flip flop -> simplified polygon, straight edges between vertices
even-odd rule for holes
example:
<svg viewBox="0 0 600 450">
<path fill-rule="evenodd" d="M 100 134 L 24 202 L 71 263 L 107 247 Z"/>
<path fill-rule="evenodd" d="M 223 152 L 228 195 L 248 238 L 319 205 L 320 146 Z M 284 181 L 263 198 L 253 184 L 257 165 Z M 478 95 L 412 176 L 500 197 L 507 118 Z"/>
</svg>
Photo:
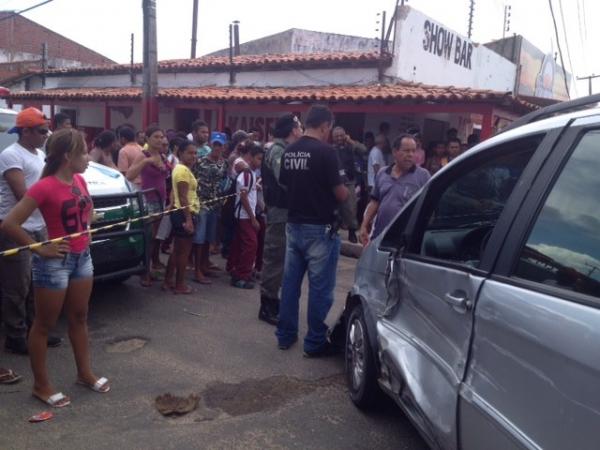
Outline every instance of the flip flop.
<svg viewBox="0 0 600 450">
<path fill-rule="evenodd" d="M 61 392 L 58 392 L 45 399 L 35 394 L 32 394 L 35 398 L 52 407 L 57 408 L 62 408 L 70 405 L 71 403 L 70 399 Z"/>
<path fill-rule="evenodd" d="M 93 385 L 77 379 L 76 384 L 84 386 L 98 393 L 106 393 L 110 391 L 110 386 L 108 383 L 109 380 L 105 377 L 100 377 Z"/>
<path fill-rule="evenodd" d="M 1 370 L 0 375 L 0 384 L 11 384 L 16 383 L 22 379 L 22 376 L 15 373 L 15 372 L 10 369 L 0 369 Z"/>
<path fill-rule="evenodd" d="M 193 281 L 199 284 L 208 285 L 212 284 L 212 281 L 209 280 L 205 278 L 202 279 L 194 277 L 192 280 Z"/>
<path fill-rule="evenodd" d="M 140 285 L 143 287 L 151 287 L 153 283 L 152 280 L 147 280 L 141 279 L 140 281 Z"/>
</svg>

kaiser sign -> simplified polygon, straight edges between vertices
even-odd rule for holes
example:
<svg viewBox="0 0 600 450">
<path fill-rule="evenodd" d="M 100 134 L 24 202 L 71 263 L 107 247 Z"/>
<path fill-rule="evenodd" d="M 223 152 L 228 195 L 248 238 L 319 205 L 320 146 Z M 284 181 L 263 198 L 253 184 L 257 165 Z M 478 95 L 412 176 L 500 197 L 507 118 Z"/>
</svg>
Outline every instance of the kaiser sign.
<svg viewBox="0 0 600 450">
<path fill-rule="evenodd" d="M 489 49 L 472 41 L 410 7 L 406 5 L 400 7 L 395 32 L 394 62 L 385 74 L 404 80 L 432 85 L 445 86 L 468 87 L 478 89 L 488 89 L 504 92 L 513 90 L 515 85 L 516 65 Z"/>
</svg>

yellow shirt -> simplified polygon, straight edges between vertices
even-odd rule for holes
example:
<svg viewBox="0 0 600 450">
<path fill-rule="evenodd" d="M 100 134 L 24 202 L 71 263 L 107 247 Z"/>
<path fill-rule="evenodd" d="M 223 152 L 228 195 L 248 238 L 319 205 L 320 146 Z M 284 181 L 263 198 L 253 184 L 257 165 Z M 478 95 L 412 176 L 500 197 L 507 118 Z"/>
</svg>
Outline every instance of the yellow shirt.
<svg viewBox="0 0 600 450">
<path fill-rule="evenodd" d="M 177 164 L 172 173 L 172 183 L 175 208 L 180 208 L 181 204 L 177 188 L 177 184 L 180 182 L 184 182 L 188 184 L 188 188 L 187 199 L 190 206 L 190 212 L 197 214 L 200 210 L 200 204 L 197 195 L 197 181 L 190 169 L 186 166 L 182 164 Z"/>
</svg>

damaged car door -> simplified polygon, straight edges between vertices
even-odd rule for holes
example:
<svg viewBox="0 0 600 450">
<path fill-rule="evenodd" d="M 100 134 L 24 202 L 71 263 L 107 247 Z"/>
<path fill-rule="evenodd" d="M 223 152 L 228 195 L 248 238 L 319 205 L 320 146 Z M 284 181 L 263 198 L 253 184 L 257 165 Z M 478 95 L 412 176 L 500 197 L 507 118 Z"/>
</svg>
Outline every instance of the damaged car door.
<svg viewBox="0 0 600 450">
<path fill-rule="evenodd" d="M 486 246 L 503 213 L 505 206 L 542 137 L 536 136 L 500 146 L 469 158 L 462 158 L 432 180 L 408 226 L 408 244 L 400 256 L 396 258 L 388 275 L 388 284 L 396 283 L 394 298 L 389 298 L 383 317 L 376 323 L 383 384 L 397 399 L 434 445 L 447 449 L 457 449 L 456 418 L 458 392 L 465 373 L 473 325 L 473 317 L 477 296 L 488 275 L 481 267 L 482 259 L 499 250 Z"/>
</svg>

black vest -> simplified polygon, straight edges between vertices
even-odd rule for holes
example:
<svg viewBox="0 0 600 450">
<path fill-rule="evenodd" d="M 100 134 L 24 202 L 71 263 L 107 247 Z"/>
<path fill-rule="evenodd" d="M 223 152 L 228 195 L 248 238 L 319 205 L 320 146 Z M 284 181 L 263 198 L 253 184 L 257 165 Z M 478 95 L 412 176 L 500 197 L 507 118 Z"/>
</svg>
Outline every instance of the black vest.
<svg viewBox="0 0 600 450">
<path fill-rule="evenodd" d="M 287 209 L 288 207 L 286 191 L 281 187 L 270 164 L 271 160 L 271 154 L 274 147 L 278 146 L 283 147 L 282 143 L 276 142 L 266 151 L 263 160 L 261 170 L 263 193 L 264 200 L 267 207 L 277 207 L 283 209 Z"/>
</svg>

